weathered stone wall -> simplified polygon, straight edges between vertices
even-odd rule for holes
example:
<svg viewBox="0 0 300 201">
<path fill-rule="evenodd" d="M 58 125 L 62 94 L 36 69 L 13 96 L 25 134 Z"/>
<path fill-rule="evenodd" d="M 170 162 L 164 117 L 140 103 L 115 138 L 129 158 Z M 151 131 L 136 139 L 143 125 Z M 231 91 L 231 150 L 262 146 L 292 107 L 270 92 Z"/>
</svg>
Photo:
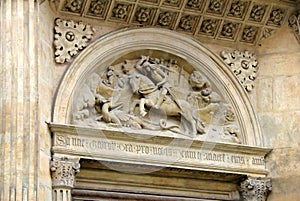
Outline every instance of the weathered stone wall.
<svg viewBox="0 0 300 201">
<path fill-rule="evenodd" d="M 274 148 L 267 160 L 267 167 L 270 171 L 270 176 L 273 182 L 273 192 L 269 195 L 269 200 L 275 201 L 298 200 L 300 194 L 299 190 L 300 186 L 300 156 L 299 152 L 300 136 L 300 46 L 290 29 L 286 25 L 273 36 L 262 43 L 261 47 L 256 50 L 257 57 L 260 63 L 259 75 L 256 81 L 255 96 L 252 97 L 256 105 L 255 104 L 266 146 Z"/>
<path fill-rule="evenodd" d="M 272 36 L 262 41 L 261 46 L 255 49 L 249 51 L 255 53 L 259 63 L 258 75 L 255 81 L 255 86 L 253 91 L 249 93 L 249 97 L 257 114 L 264 139 L 265 146 L 273 148 L 273 150 L 267 159 L 267 168 L 270 172 L 269 177 L 272 178 L 273 188 L 268 200 L 275 201 L 298 200 L 300 195 L 299 191 L 300 185 L 300 156 L 299 152 L 300 136 L 300 46 L 289 27 L 286 25 Z M 217 54 L 222 50 L 233 51 L 233 49 L 219 46 L 209 45 L 211 50 Z M 235 48 L 239 50 L 245 50 L 239 47 Z"/>
</svg>

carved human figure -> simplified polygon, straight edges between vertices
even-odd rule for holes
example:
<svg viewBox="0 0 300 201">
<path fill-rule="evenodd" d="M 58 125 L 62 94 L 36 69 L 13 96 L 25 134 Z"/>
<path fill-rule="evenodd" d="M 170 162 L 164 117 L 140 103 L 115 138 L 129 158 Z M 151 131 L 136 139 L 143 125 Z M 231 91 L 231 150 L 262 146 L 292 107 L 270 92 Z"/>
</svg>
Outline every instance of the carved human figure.
<svg viewBox="0 0 300 201">
<path fill-rule="evenodd" d="M 193 109 L 187 101 L 183 100 L 177 100 L 176 102 L 169 97 L 170 96 L 165 96 L 165 99 L 160 106 L 160 109 L 164 111 L 167 116 L 179 116 L 183 117 L 182 120 L 182 124 L 184 128 L 184 131 L 188 132 L 189 136 L 194 136 L 198 133 L 204 133 L 204 126 L 200 119 L 196 115 L 195 117 Z M 130 110 L 132 112 L 136 105 L 139 104 L 139 109 L 141 116 L 145 116 L 147 113 L 145 109 L 145 106 L 149 107 L 153 107 L 157 102 L 160 97 L 159 96 L 160 92 L 155 84 L 149 78 L 144 75 L 140 74 L 136 74 L 130 78 L 129 82 L 132 88 L 133 93 L 137 93 L 143 96 L 132 103 L 133 104 Z"/>
<path fill-rule="evenodd" d="M 167 76 L 159 67 L 160 65 L 155 63 L 151 63 L 149 60 L 149 57 L 145 56 L 142 56 L 140 60 L 139 59 L 136 65 L 136 69 L 142 73 L 144 75 L 151 79 L 159 90 L 160 90 L 160 94 L 158 99 L 156 103 L 153 107 L 156 109 L 159 109 L 161 104 L 164 100 L 168 92 L 170 92 L 170 84 L 168 83 Z"/>
</svg>

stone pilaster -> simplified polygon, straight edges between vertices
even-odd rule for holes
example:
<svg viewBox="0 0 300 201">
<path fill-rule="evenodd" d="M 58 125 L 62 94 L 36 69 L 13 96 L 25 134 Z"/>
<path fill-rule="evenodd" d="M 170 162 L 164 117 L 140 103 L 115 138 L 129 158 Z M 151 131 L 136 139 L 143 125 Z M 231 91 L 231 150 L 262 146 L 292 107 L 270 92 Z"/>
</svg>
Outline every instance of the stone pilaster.
<svg viewBox="0 0 300 201">
<path fill-rule="evenodd" d="M 39 100 L 38 95 L 38 50 L 39 46 L 38 41 L 39 37 L 38 30 L 38 24 L 39 6 L 38 1 L 32 0 L 1 0 L 0 3 L 0 66 L 0 182 L 0 200 L 11 201 L 34 201 L 39 200 L 38 197 L 39 186 L 38 182 L 39 158 L 39 115 L 38 104 Z"/>
<path fill-rule="evenodd" d="M 268 195 L 272 189 L 271 180 L 267 178 L 253 178 L 249 177 L 249 178 L 242 182 L 241 181 L 240 188 L 241 200 L 248 201 L 266 201 Z"/>
<path fill-rule="evenodd" d="M 71 191 L 74 186 L 76 173 L 78 173 L 80 168 L 79 159 L 71 159 L 64 157 L 62 158 L 54 158 L 51 162 L 52 181 L 53 193 L 52 197 L 53 201 L 71 201 Z"/>
</svg>

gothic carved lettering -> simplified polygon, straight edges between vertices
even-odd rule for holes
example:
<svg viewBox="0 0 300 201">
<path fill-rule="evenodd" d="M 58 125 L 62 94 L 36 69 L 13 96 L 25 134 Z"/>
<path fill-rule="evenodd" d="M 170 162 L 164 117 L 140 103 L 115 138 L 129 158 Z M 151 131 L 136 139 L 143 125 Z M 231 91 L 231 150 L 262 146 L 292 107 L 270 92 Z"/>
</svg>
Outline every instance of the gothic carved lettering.
<svg viewBox="0 0 300 201">
<path fill-rule="evenodd" d="M 232 53 L 224 51 L 221 52 L 221 56 L 224 60 L 224 61 L 230 69 L 236 76 L 242 85 L 248 92 L 252 91 L 252 90 L 254 86 L 254 82 L 258 68 L 258 63 L 254 55 L 248 52 L 249 51 L 241 52 L 236 50 Z"/>
<path fill-rule="evenodd" d="M 82 22 L 76 23 L 74 21 L 70 21 L 64 20 L 58 18 L 58 19 L 55 20 L 55 33 L 54 37 L 55 55 L 55 61 L 58 63 L 62 63 L 69 62 L 71 58 L 72 57 L 78 54 L 78 52 L 87 46 L 89 40 L 91 40 L 94 33 L 94 29 L 89 25 L 84 25 Z"/>
</svg>

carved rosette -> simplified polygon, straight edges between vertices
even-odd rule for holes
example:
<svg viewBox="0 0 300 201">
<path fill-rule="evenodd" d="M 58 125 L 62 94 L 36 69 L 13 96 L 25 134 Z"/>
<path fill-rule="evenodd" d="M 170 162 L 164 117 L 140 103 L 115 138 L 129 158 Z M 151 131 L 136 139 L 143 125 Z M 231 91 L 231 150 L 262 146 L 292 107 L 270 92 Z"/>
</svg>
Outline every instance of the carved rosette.
<svg viewBox="0 0 300 201">
<path fill-rule="evenodd" d="M 289 21 L 289 26 L 293 29 L 295 36 L 300 44 L 300 10 L 298 10 L 298 11 L 294 13 L 294 14 L 290 16 Z"/>
<path fill-rule="evenodd" d="M 51 162 L 50 169 L 52 173 L 52 186 L 55 188 L 73 188 L 74 186 L 75 180 L 75 176 L 79 171 L 80 168 L 79 159 L 70 159 L 65 157 L 63 158 L 54 158 Z"/>
<path fill-rule="evenodd" d="M 58 63 L 62 63 L 69 62 L 71 58 L 72 57 L 78 54 L 78 52 L 84 48 L 88 45 L 88 41 L 91 40 L 94 33 L 94 29 L 89 25 L 85 25 L 81 22 L 77 23 L 71 20 L 72 21 L 63 20 L 59 18 L 55 20 L 55 32 L 54 36 L 55 56 L 55 61 Z"/>
<path fill-rule="evenodd" d="M 254 80 L 255 80 L 258 68 L 258 64 L 257 60 L 254 55 L 248 52 L 249 51 L 241 52 L 236 50 L 232 53 L 224 51 L 221 52 L 221 56 L 224 60 L 224 61 L 230 69 L 235 75 L 238 79 L 242 85 L 248 92 L 252 91 L 252 90 L 254 86 Z"/>
<path fill-rule="evenodd" d="M 267 200 L 267 197 L 270 192 L 272 189 L 271 180 L 266 178 L 248 178 L 248 179 L 240 183 L 240 191 L 242 199 L 242 200 L 249 201 L 263 201 Z"/>
</svg>

